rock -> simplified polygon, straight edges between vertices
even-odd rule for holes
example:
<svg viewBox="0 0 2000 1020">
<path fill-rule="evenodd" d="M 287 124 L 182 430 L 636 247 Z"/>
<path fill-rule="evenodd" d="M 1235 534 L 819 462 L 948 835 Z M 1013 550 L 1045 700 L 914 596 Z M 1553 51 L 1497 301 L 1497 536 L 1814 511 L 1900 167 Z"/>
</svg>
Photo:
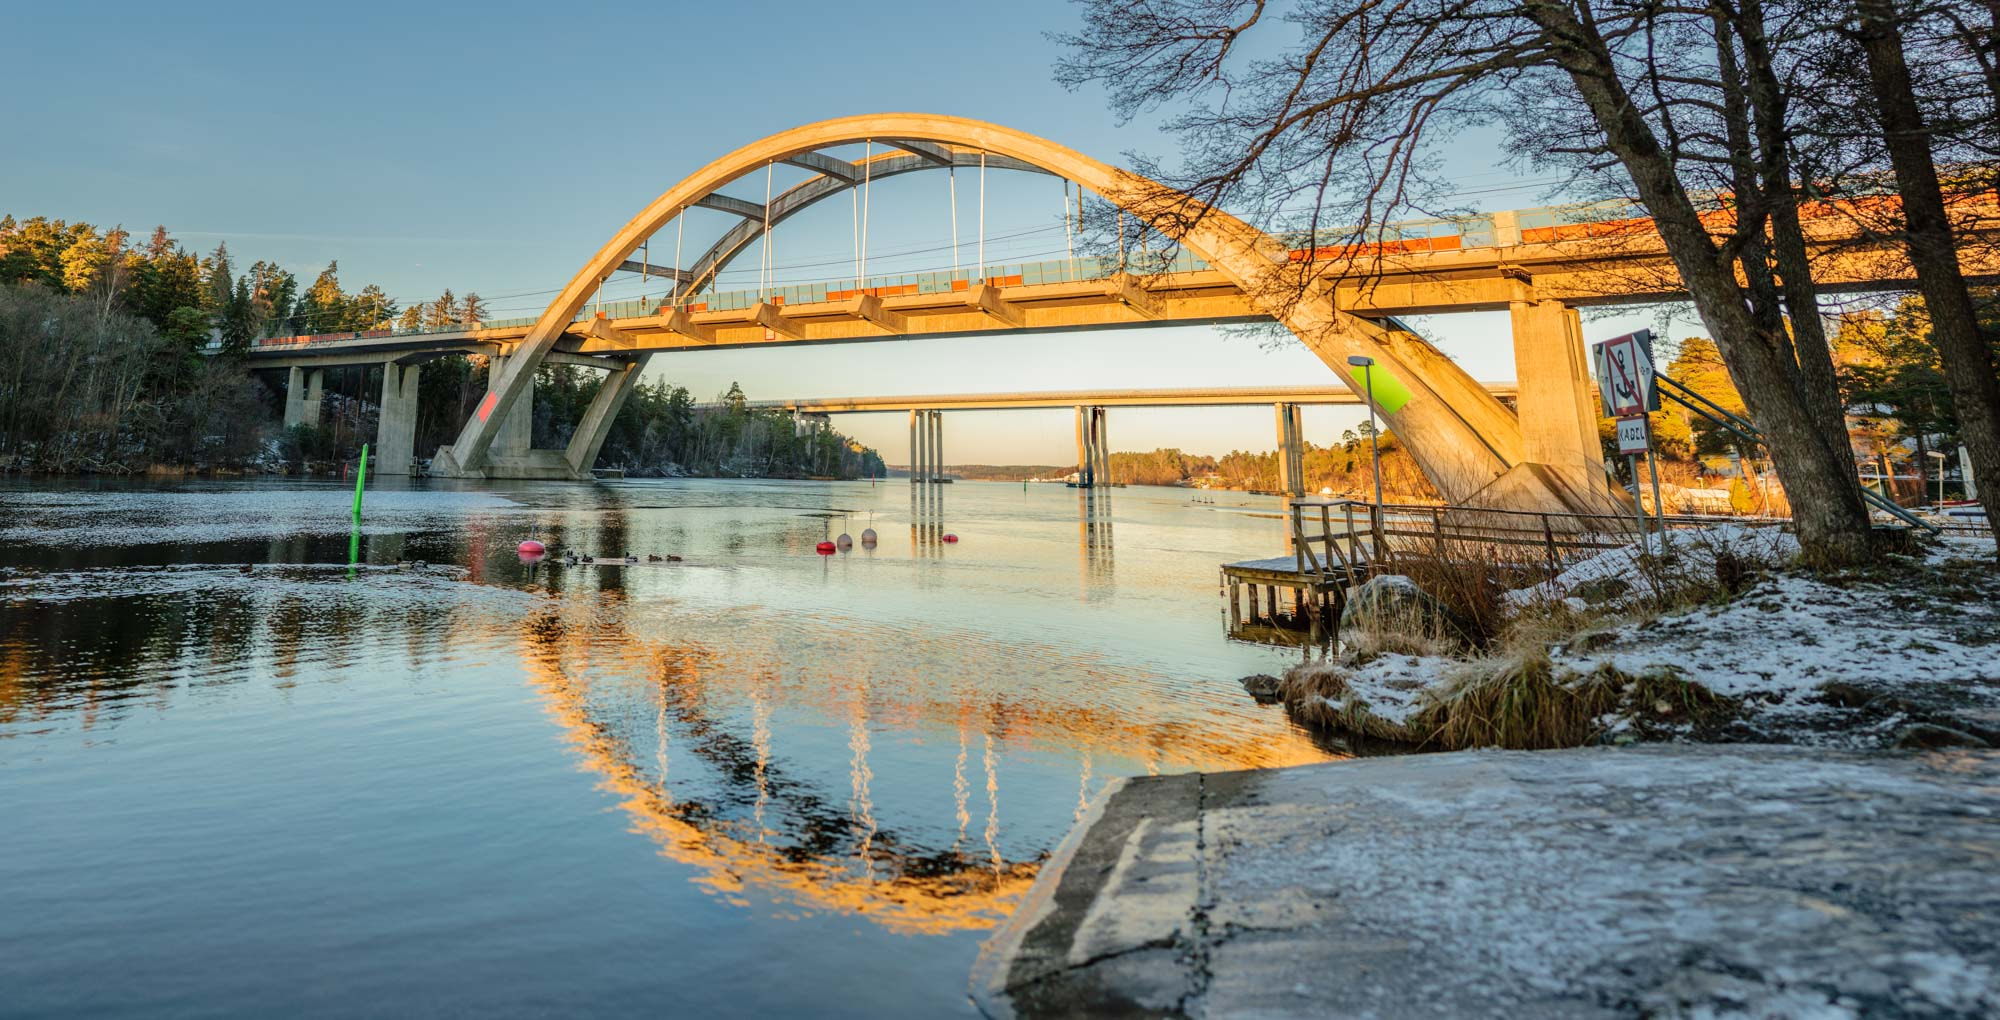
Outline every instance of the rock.
<svg viewBox="0 0 2000 1020">
<path fill-rule="evenodd" d="M 1247 692 L 1260 704 L 1275 704 L 1279 699 L 1280 679 L 1267 674 L 1255 674 L 1241 678 L 1240 682 Z"/>
<path fill-rule="evenodd" d="M 1338 625 L 1343 632 L 1368 631 L 1380 634 L 1399 634 L 1421 639 L 1433 637 L 1465 645 L 1475 643 L 1472 629 L 1446 605 L 1423 590 L 1410 578 L 1400 575 L 1382 575 L 1370 579 L 1348 594 Z"/>
<path fill-rule="evenodd" d="M 1833 681 L 1820 686 L 1821 700 L 1829 704 L 1845 708 L 1860 708 L 1866 705 L 1877 695 L 1873 692 L 1845 681 Z"/>
<path fill-rule="evenodd" d="M 1592 606 L 1601 605 L 1622 597 L 1631 591 L 1632 585 L 1621 577 L 1602 577 L 1583 582 L 1571 589 L 1568 594 Z"/>
<path fill-rule="evenodd" d="M 1559 651 L 1569 653 L 1587 653 L 1597 651 L 1610 645 L 1616 641 L 1619 635 L 1616 630 L 1591 630 L 1574 635 Z"/>
<path fill-rule="evenodd" d="M 1959 729 L 1931 723 L 1916 723 L 1897 731 L 1893 746 L 1910 749 L 1934 749 L 1954 747 L 1977 748 L 1987 748 L 1991 746 L 1988 741 Z"/>
</svg>

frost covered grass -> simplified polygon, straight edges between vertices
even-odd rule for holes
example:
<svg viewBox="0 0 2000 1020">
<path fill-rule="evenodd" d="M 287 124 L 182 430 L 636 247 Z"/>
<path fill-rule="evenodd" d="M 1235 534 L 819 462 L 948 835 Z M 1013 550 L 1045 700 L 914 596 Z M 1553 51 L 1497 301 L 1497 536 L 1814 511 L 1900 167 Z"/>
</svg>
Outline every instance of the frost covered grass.
<svg viewBox="0 0 2000 1020">
<path fill-rule="evenodd" d="M 1552 579 L 1497 596 L 1509 613 L 1487 640 L 1468 650 L 1390 633 L 1402 624 L 1391 616 L 1370 617 L 1343 637 L 1338 656 L 1293 668 L 1284 678 L 1281 695 L 1295 718 L 1349 732 L 1429 748 L 1549 748 L 1648 739 L 1765 740 L 1857 744 L 2000 744 L 2000 576 L 1991 565 L 1991 551 L 1950 543 L 1861 572 L 1822 575 L 1795 568 L 1796 542 L 1778 529 L 1729 526 L 1674 535 L 1669 557 L 1628 546 L 1577 564 Z"/>
</svg>

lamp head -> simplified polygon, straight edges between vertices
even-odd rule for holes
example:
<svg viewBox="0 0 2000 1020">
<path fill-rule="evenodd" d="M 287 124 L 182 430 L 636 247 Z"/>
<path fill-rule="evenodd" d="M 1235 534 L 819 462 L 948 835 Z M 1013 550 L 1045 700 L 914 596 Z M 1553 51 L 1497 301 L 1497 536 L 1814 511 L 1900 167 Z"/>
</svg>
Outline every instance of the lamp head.
<svg viewBox="0 0 2000 1020">
<path fill-rule="evenodd" d="M 1355 367 L 1365 367 L 1372 366 L 1375 362 L 1373 358 L 1363 355 L 1351 355 L 1346 359 L 1348 365 Z"/>
</svg>

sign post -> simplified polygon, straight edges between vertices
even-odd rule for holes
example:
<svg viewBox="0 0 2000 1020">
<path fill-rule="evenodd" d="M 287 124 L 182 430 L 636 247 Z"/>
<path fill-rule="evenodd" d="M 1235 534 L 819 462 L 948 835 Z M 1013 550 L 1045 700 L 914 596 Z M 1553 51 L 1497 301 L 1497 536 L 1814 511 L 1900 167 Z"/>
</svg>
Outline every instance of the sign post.
<svg viewBox="0 0 2000 1020">
<path fill-rule="evenodd" d="M 1635 510 L 1642 546 L 1647 545 L 1647 528 L 1636 458 L 1641 451 L 1647 455 L 1662 541 L 1662 552 L 1666 551 L 1664 509 L 1661 497 L 1657 459 L 1652 450 L 1650 422 L 1646 414 L 1660 409 L 1660 398 L 1654 381 L 1651 330 L 1642 330 L 1596 343 L 1592 349 L 1604 414 L 1618 419 L 1619 450 L 1627 456 L 1633 482 Z"/>
</svg>

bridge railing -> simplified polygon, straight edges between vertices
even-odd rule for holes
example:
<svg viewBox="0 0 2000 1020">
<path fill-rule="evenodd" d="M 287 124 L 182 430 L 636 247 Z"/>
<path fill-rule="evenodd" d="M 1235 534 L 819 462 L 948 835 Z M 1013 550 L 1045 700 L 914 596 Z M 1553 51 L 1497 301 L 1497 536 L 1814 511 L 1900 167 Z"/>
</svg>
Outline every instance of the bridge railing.
<svg viewBox="0 0 2000 1020">
<path fill-rule="evenodd" d="M 1417 253 L 1636 235 L 1654 231 L 1644 207 L 1629 200 L 1616 199 L 1449 217 L 1413 219 L 1364 230 L 1353 227 L 1330 228 L 1316 233 L 1277 232 L 1295 260 Z M 790 284 L 771 288 L 707 289 L 677 296 L 680 306 L 690 311 L 747 309 L 761 302 L 795 305 L 842 299 L 864 292 L 881 296 L 941 293 L 966 289 L 977 279 L 1004 286 L 1107 280 L 1122 269 L 1116 258 L 1084 256 L 926 272 L 872 275 L 857 281 L 852 278 Z M 655 297 L 587 304 L 576 318 L 587 319 L 602 311 L 609 319 L 654 316 L 672 293 Z M 1210 268 L 1190 253 L 1180 250 L 1163 264 L 1144 254 L 1130 255 L 1126 264 L 1135 272 L 1192 272 Z M 1734 215 L 1729 195 L 1695 196 L 1704 221 L 1723 230 Z M 1858 198 L 1801 209 L 1806 218 L 1836 215 L 1868 204 L 1868 199 Z M 322 343 L 356 339 L 354 334 L 318 334 L 278 339 L 285 343 Z M 518 328 L 534 324 L 539 315 L 482 321 L 479 328 Z M 395 337 L 464 330 L 465 324 L 387 333 Z M 1967 199 L 1983 208 L 1994 204 L 1990 192 Z M 1502 218 L 1512 220 L 1510 231 L 1502 231 Z M 662 292 L 672 290 L 662 277 Z M 1886 195 L 1875 203 L 1894 201 Z"/>
</svg>

